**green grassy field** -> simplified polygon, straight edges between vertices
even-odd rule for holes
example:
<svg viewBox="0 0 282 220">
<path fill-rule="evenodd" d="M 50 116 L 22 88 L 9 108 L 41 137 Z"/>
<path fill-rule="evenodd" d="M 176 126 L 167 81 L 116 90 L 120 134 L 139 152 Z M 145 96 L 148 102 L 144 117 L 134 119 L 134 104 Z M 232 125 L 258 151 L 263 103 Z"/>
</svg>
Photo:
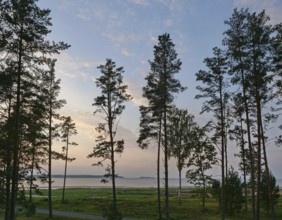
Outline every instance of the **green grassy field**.
<svg viewBox="0 0 282 220">
<path fill-rule="evenodd" d="M 53 209 L 55 210 L 75 212 L 91 214 L 102 215 L 106 207 L 107 207 L 111 204 L 112 198 L 111 189 L 107 188 L 95 188 L 91 189 L 66 189 L 66 203 L 61 205 L 61 200 L 62 190 L 53 190 Z M 117 189 L 118 207 L 125 217 L 131 217 L 142 220 L 152 220 L 157 219 L 157 194 L 156 189 L 152 188 L 137 189 L 135 188 L 123 188 Z M 177 220 L 184 220 L 188 219 L 197 220 L 215 220 L 220 219 L 220 214 L 217 205 L 217 201 L 212 198 L 208 198 L 206 202 L 206 210 L 202 210 L 201 205 L 201 201 L 197 194 L 191 192 L 192 189 L 183 189 L 182 205 L 177 205 L 177 189 L 170 189 L 170 210 L 172 219 Z M 47 191 L 43 189 L 43 195 L 34 197 L 37 208 L 48 209 Z M 226 220 L 247 220 L 251 219 L 251 213 L 242 211 L 232 216 L 228 216 Z M 20 215 L 17 219 L 24 220 L 28 219 L 33 220 L 40 220 L 47 219 L 46 215 L 41 215 L 37 214 L 32 218 L 25 218 Z M 282 201 L 281 197 L 279 203 L 276 208 L 277 219 L 282 219 Z M 261 216 L 262 220 L 272 219 L 262 209 Z M 68 219 L 79 219 L 77 218 L 56 217 L 55 220 Z M 163 204 L 164 207 L 164 198 L 162 198 Z"/>
</svg>

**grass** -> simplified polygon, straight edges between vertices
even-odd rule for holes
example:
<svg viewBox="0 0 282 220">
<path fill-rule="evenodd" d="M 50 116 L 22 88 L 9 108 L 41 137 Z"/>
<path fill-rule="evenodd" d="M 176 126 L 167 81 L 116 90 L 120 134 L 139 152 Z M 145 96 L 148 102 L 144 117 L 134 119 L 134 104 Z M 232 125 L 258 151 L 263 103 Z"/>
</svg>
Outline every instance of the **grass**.
<svg viewBox="0 0 282 220">
<path fill-rule="evenodd" d="M 53 210 L 76 212 L 90 214 L 102 215 L 106 207 L 110 206 L 112 202 L 112 192 L 110 188 L 95 188 L 91 189 L 66 189 L 66 204 L 61 203 L 62 190 L 53 190 Z M 157 219 L 157 193 L 155 188 L 146 188 L 142 189 L 130 188 L 119 188 L 117 191 L 117 204 L 119 209 L 123 214 L 123 216 L 136 218 L 142 220 L 152 220 Z M 171 216 L 173 220 L 183 219 L 204 220 L 216 220 L 220 219 L 220 214 L 217 205 L 217 201 L 212 198 L 208 198 L 206 202 L 206 209 L 202 211 L 200 198 L 194 194 L 191 194 L 191 189 L 187 188 L 183 190 L 182 205 L 177 205 L 177 189 L 170 189 L 170 206 Z M 34 197 L 37 208 L 48 209 L 47 191 L 42 189 L 43 195 L 39 197 Z M 242 211 L 232 216 L 227 216 L 226 220 L 247 220 L 251 219 L 251 211 L 246 212 Z M 25 218 L 20 215 L 17 219 L 22 220 L 41 220 L 46 219 L 46 215 L 42 215 L 36 214 L 36 216 L 32 218 Z M 281 197 L 279 203 L 276 207 L 277 219 L 282 219 L 282 201 Z M 272 218 L 262 210 L 261 213 L 261 220 L 269 220 Z M 162 205 L 164 208 L 164 192 L 162 192 Z M 64 217 L 57 217 L 54 220 L 68 219 Z M 74 220 L 79 218 L 68 218 Z M 165 216 L 164 211 L 163 209 L 163 216 Z"/>
</svg>

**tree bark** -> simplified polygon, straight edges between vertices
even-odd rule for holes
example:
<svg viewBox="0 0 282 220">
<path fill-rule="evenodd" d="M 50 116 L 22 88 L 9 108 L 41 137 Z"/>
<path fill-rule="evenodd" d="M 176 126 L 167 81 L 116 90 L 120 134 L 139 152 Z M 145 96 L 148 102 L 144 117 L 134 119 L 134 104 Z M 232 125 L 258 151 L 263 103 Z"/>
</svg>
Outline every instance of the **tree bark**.
<svg viewBox="0 0 282 220">
<path fill-rule="evenodd" d="M 244 195 L 245 199 L 244 203 L 245 207 L 245 211 L 249 210 L 248 209 L 248 201 L 247 188 L 246 171 L 246 163 L 245 146 L 244 142 L 243 125 L 243 121 L 241 115 L 240 117 L 241 134 L 241 148 L 242 154 L 243 170 L 244 187 Z"/>
<path fill-rule="evenodd" d="M 226 201 L 225 190 L 225 125 L 224 120 L 225 122 L 224 115 L 224 106 L 223 102 L 222 85 L 222 81 L 220 81 L 219 84 L 220 84 L 219 88 L 220 96 L 220 107 L 221 133 L 221 172 L 222 176 L 221 181 L 222 186 L 221 187 L 221 220 L 224 220 L 225 218 Z"/>
<path fill-rule="evenodd" d="M 5 208 L 5 220 L 10 220 L 11 211 L 11 171 L 12 167 L 11 166 L 12 154 L 11 150 L 12 144 L 10 134 L 9 132 L 8 137 L 8 141 L 6 155 L 7 153 L 6 162 L 6 196 L 5 203 L 6 201 Z M 10 119 L 11 115 L 11 99 L 9 100 L 8 115 L 8 119 Z"/>
<path fill-rule="evenodd" d="M 35 145 L 33 142 L 32 155 L 32 160 L 30 172 L 31 172 L 30 177 L 30 181 L 29 196 L 29 200 L 31 203 L 32 199 L 32 191 L 33 183 L 34 171 L 35 155 Z"/>
<path fill-rule="evenodd" d="M 162 127 L 162 118 L 160 118 L 159 130 L 158 147 L 157 164 L 157 179 L 158 201 L 158 211 L 159 219 L 161 220 L 162 218 L 161 201 L 161 196 L 160 179 L 160 159 L 161 147 L 161 143 Z"/>
<path fill-rule="evenodd" d="M 178 205 L 181 205 L 182 203 L 182 199 L 181 192 L 182 188 L 181 181 L 181 169 L 177 170 L 179 171 L 179 182 L 178 197 Z"/>
<path fill-rule="evenodd" d="M 16 117 L 15 122 L 15 142 L 13 151 L 13 155 L 12 176 L 12 182 L 10 206 L 10 219 L 13 220 L 17 217 L 15 216 L 17 201 L 18 183 L 19 161 L 20 136 L 20 106 L 21 84 L 22 66 L 23 46 L 22 47 L 23 41 L 22 37 L 23 29 L 23 24 L 21 24 L 20 30 L 19 49 L 19 53 L 17 73 L 17 82 L 16 109 L 15 113 Z"/>
<path fill-rule="evenodd" d="M 274 203 L 273 204 L 273 199 L 271 185 L 270 175 L 268 163 L 266 151 L 266 146 L 264 136 L 264 130 L 261 122 L 261 124 L 262 142 L 264 158 L 265 165 L 265 169 L 267 177 L 266 177 L 268 189 L 269 197 L 269 203 L 271 207 L 271 212 L 272 220 L 274 220 L 276 219 Z"/>
<path fill-rule="evenodd" d="M 251 179 L 250 177 L 251 185 L 252 203 L 252 214 L 254 220 L 256 217 L 255 211 L 256 207 L 255 196 L 255 181 L 254 166 L 253 149 L 251 139 L 251 134 L 249 114 L 249 108 L 247 100 L 245 76 L 243 71 L 241 71 L 242 85 L 243 94 L 244 108 L 245 113 L 246 117 L 246 125 L 247 129 L 248 145 L 249 151 L 250 165 Z M 240 62 L 242 62 L 241 59 Z"/>
<path fill-rule="evenodd" d="M 67 166 L 68 155 L 68 151 L 69 139 L 67 134 L 66 147 L 66 155 L 65 162 L 64 177 L 63 187 L 62 200 L 62 205 L 65 201 L 65 188 L 66 182 Z"/>
<path fill-rule="evenodd" d="M 107 96 L 108 100 L 108 124 L 110 139 L 110 144 L 111 150 L 110 148 L 111 154 L 111 170 L 112 184 L 113 202 L 113 208 L 115 212 L 117 211 L 116 198 L 116 191 L 115 174 L 115 153 L 114 146 L 113 129 L 113 122 L 111 104 L 112 100 L 110 91 L 109 90 Z"/>
<path fill-rule="evenodd" d="M 49 117 L 48 140 L 48 203 L 49 215 L 49 219 L 51 219 L 53 218 L 52 201 L 52 119 L 53 115 L 52 106 L 52 94 L 51 94 L 49 106 Z M 50 89 L 52 88 L 53 80 L 52 78 L 51 80 Z"/>
<path fill-rule="evenodd" d="M 164 158 L 165 176 L 165 196 L 166 214 L 166 220 L 170 220 L 170 216 L 169 201 L 169 194 L 168 177 L 168 152 L 167 135 L 167 110 L 165 106 L 164 115 L 164 155 L 165 153 Z"/>
</svg>

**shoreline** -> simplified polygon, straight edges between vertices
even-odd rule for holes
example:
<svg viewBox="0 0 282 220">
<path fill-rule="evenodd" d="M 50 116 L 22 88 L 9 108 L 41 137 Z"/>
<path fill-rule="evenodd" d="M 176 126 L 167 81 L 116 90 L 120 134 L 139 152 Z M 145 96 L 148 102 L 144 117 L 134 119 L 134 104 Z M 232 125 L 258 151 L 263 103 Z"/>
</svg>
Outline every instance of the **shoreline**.
<svg viewBox="0 0 282 220">
<path fill-rule="evenodd" d="M 65 189 L 110 189 L 113 187 L 111 186 L 66 186 Z M 147 187 L 129 186 L 116 186 L 116 189 L 150 189 L 157 189 L 157 187 Z M 185 186 L 181 188 L 184 189 L 192 189 L 198 187 L 196 186 Z M 64 188 L 61 186 L 55 186 L 51 188 L 53 189 L 51 190 L 59 190 Z M 38 189 L 48 190 L 48 186 L 46 187 L 38 187 Z M 171 189 L 178 189 L 178 187 L 174 186 L 172 186 L 168 188 Z M 165 189 L 164 185 L 161 189 Z"/>
</svg>

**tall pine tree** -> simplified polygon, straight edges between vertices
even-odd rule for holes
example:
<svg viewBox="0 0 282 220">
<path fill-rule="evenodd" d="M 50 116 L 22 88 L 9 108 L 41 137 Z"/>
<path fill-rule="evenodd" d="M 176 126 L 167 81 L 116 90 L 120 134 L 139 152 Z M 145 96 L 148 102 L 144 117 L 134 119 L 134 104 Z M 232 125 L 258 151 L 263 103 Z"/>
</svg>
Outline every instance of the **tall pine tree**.
<svg viewBox="0 0 282 220">
<path fill-rule="evenodd" d="M 163 138 L 164 159 L 165 181 L 165 201 L 166 219 L 170 219 L 169 199 L 168 184 L 168 133 L 168 112 L 172 105 L 174 98 L 174 94 L 185 90 L 185 88 L 181 86 L 179 80 L 175 79 L 174 75 L 180 71 L 182 62 L 178 59 L 177 54 L 174 48 L 174 44 L 171 39 L 169 34 L 165 33 L 165 34 L 158 36 L 158 44 L 154 46 L 154 60 L 149 62 L 151 70 L 146 78 L 147 84 L 143 89 L 143 95 L 148 101 L 147 111 L 151 113 L 148 114 L 149 120 L 161 120 L 162 122 L 158 124 L 161 130 L 158 136 Z M 151 133 L 148 131 L 147 135 Z M 148 129 L 152 129 L 149 126 Z M 143 133 L 139 134 L 143 136 Z"/>
<path fill-rule="evenodd" d="M 116 154 L 121 154 L 124 149 L 124 140 L 116 140 L 115 135 L 116 137 L 118 122 L 118 118 L 122 113 L 125 108 L 124 103 L 130 100 L 131 96 L 127 92 L 127 85 L 123 84 L 123 74 L 124 72 L 123 67 L 116 67 L 116 64 L 111 59 L 107 59 L 105 65 L 101 65 L 97 68 L 101 70 L 101 76 L 96 79 L 96 86 L 101 89 L 101 95 L 97 96 L 94 100 L 93 106 L 95 106 L 95 114 L 101 114 L 105 121 L 99 123 L 96 129 L 99 133 L 99 135 L 96 139 L 96 145 L 93 150 L 93 151 L 88 157 L 100 158 L 102 159 L 93 165 L 102 165 L 103 161 L 110 160 L 110 165 L 108 165 L 106 169 L 107 173 L 104 177 L 111 178 L 112 183 L 113 203 L 113 209 L 112 211 L 116 214 L 118 214 L 116 194 L 116 182 L 115 182 L 117 173 L 116 172 Z"/>
</svg>

